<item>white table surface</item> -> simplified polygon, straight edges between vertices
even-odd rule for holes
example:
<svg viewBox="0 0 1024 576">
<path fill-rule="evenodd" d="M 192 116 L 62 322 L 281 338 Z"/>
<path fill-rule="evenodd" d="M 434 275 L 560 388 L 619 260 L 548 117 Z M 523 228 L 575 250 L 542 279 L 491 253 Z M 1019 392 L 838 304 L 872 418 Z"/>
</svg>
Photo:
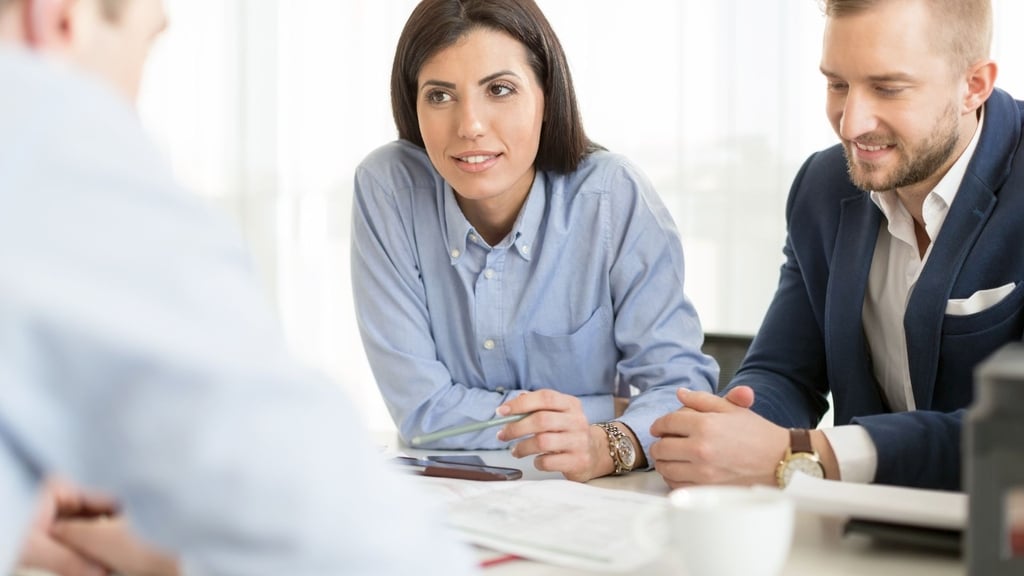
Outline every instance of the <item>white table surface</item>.
<svg viewBox="0 0 1024 576">
<path fill-rule="evenodd" d="M 935 576 L 962 575 L 967 572 L 963 560 L 955 556 L 913 549 L 877 545 L 862 535 L 842 536 L 844 519 L 798 512 L 792 549 L 781 576 Z M 515 560 L 482 569 L 483 576 L 593 576 L 604 573 L 573 569 L 526 560 Z M 627 490 L 656 495 L 668 495 L 669 488 L 655 471 L 637 472 L 622 476 L 594 479 L 590 484 L 605 488 Z M 477 452 L 449 452 L 460 454 L 479 454 L 488 464 L 513 467 L 523 470 L 525 480 L 537 480 L 563 477 L 559 474 L 536 471 L 532 466 L 532 459 L 516 460 L 506 451 L 481 451 Z M 655 562 L 628 574 L 632 576 L 687 576 L 670 549 Z M 398 451 L 412 455 L 440 454 L 444 452 L 412 449 L 399 445 L 395 433 L 375 433 L 378 444 L 387 451 Z M 15 576 L 47 576 L 37 571 L 16 571 Z"/>
<path fill-rule="evenodd" d="M 952 555 L 912 548 L 879 545 L 862 535 L 843 536 L 842 531 L 845 519 L 798 512 L 792 549 L 781 576 L 941 576 L 966 574 L 965 562 L 960 558 Z M 517 560 L 485 568 L 483 576 L 589 576 L 603 573 L 573 569 L 525 560 Z M 593 479 L 589 484 L 605 488 L 628 490 L 657 495 L 667 495 L 670 490 L 656 471 Z M 561 478 L 560 474 L 536 471 L 532 465 L 532 459 L 516 460 L 506 451 L 450 452 L 452 454 L 478 454 L 489 464 L 523 469 L 523 480 Z M 686 576 L 676 557 L 669 549 L 658 561 L 628 574 L 632 576 Z M 441 454 L 447 452 L 410 449 L 400 445 L 395 435 L 379 433 L 375 437 L 390 451 L 399 451 L 411 455 Z"/>
</svg>

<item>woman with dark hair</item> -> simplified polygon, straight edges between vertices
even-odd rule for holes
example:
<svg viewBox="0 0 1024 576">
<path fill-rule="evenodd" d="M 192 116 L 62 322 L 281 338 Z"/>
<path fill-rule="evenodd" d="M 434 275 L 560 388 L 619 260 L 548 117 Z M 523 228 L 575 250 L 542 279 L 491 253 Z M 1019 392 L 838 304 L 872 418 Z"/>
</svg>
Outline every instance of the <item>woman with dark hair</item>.
<svg viewBox="0 0 1024 576">
<path fill-rule="evenodd" d="M 514 456 L 537 455 L 535 466 L 580 481 L 649 466 L 650 424 L 659 416 L 679 408 L 677 387 L 710 391 L 717 378 L 717 365 L 700 351 L 702 334 L 697 314 L 683 292 L 684 265 L 681 245 L 674 223 L 647 179 L 630 162 L 591 143 L 583 129 L 565 54 L 547 20 L 532 0 L 424 0 L 413 11 L 398 42 L 392 73 L 392 107 L 400 139 L 371 153 L 356 171 L 352 258 L 354 290 L 361 334 L 378 385 L 403 439 L 498 415 L 530 414 L 503 428 L 448 438 L 426 445 L 430 448 L 480 449 L 512 447 Z"/>
</svg>

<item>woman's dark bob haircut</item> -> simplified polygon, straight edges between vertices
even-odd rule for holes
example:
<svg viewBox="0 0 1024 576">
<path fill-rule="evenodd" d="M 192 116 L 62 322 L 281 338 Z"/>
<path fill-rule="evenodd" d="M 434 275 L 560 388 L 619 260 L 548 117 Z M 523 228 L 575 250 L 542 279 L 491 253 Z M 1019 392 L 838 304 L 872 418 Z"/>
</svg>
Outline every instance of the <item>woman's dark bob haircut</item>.
<svg viewBox="0 0 1024 576">
<path fill-rule="evenodd" d="M 393 114 L 400 138 L 424 148 L 417 115 L 418 76 L 425 62 L 442 50 L 451 46 L 475 29 L 484 28 L 506 33 L 526 47 L 529 64 L 542 86 L 545 100 L 544 118 L 535 165 L 537 169 L 566 173 L 574 171 L 585 156 L 595 148 L 584 132 L 571 77 L 564 51 L 549 23 L 533 0 L 422 0 L 415 9 L 406 23 L 398 42 L 391 75 L 391 94 Z"/>
</svg>

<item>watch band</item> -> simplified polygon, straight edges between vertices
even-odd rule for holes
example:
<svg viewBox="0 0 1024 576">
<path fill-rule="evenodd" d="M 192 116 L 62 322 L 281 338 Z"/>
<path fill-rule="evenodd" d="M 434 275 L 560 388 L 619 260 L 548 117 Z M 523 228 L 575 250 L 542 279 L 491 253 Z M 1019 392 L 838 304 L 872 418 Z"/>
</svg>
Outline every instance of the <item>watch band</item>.
<svg viewBox="0 0 1024 576">
<path fill-rule="evenodd" d="M 789 431 L 790 435 L 790 453 L 812 453 L 814 452 L 811 439 L 810 430 L 804 429 L 791 428 Z"/>
<path fill-rule="evenodd" d="M 797 472 L 803 472 L 813 477 L 825 478 L 824 469 L 813 447 L 810 430 L 806 429 L 789 429 L 790 445 L 782 459 L 776 467 L 776 483 L 781 488 L 786 488 L 792 475 Z"/>
<path fill-rule="evenodd" d="M 631 468 L 625 465 L 619 452 L 618 446 L 621 441 L 629 441 L 627 436 L 613 423 L 609 422 L 601 422 L 596 424 L 607 434 L 609 447 L 609 453 L 615 467 L 614 474 L 619 475 L 629 472 Z"/>
</svg>

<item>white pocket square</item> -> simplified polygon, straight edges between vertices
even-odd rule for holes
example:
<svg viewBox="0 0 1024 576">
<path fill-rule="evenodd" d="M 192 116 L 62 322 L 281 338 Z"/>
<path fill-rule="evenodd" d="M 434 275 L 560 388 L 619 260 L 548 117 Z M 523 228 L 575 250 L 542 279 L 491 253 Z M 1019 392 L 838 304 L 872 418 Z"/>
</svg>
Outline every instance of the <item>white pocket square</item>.
<svg viewBox="0 0 1024 576">
<path fill-rule="evenodd" d="M 1016 286 L 1014 283 L 1009 283 L 995 288 L 977 291 L 968 298 L 964 299 L 952 299 L 948 300 L 946 308 L 946 315 L 963 316 L 973 314 L 987 309 L 993 306 L 999 302 L 1012 292 Z"/>
</svg>

